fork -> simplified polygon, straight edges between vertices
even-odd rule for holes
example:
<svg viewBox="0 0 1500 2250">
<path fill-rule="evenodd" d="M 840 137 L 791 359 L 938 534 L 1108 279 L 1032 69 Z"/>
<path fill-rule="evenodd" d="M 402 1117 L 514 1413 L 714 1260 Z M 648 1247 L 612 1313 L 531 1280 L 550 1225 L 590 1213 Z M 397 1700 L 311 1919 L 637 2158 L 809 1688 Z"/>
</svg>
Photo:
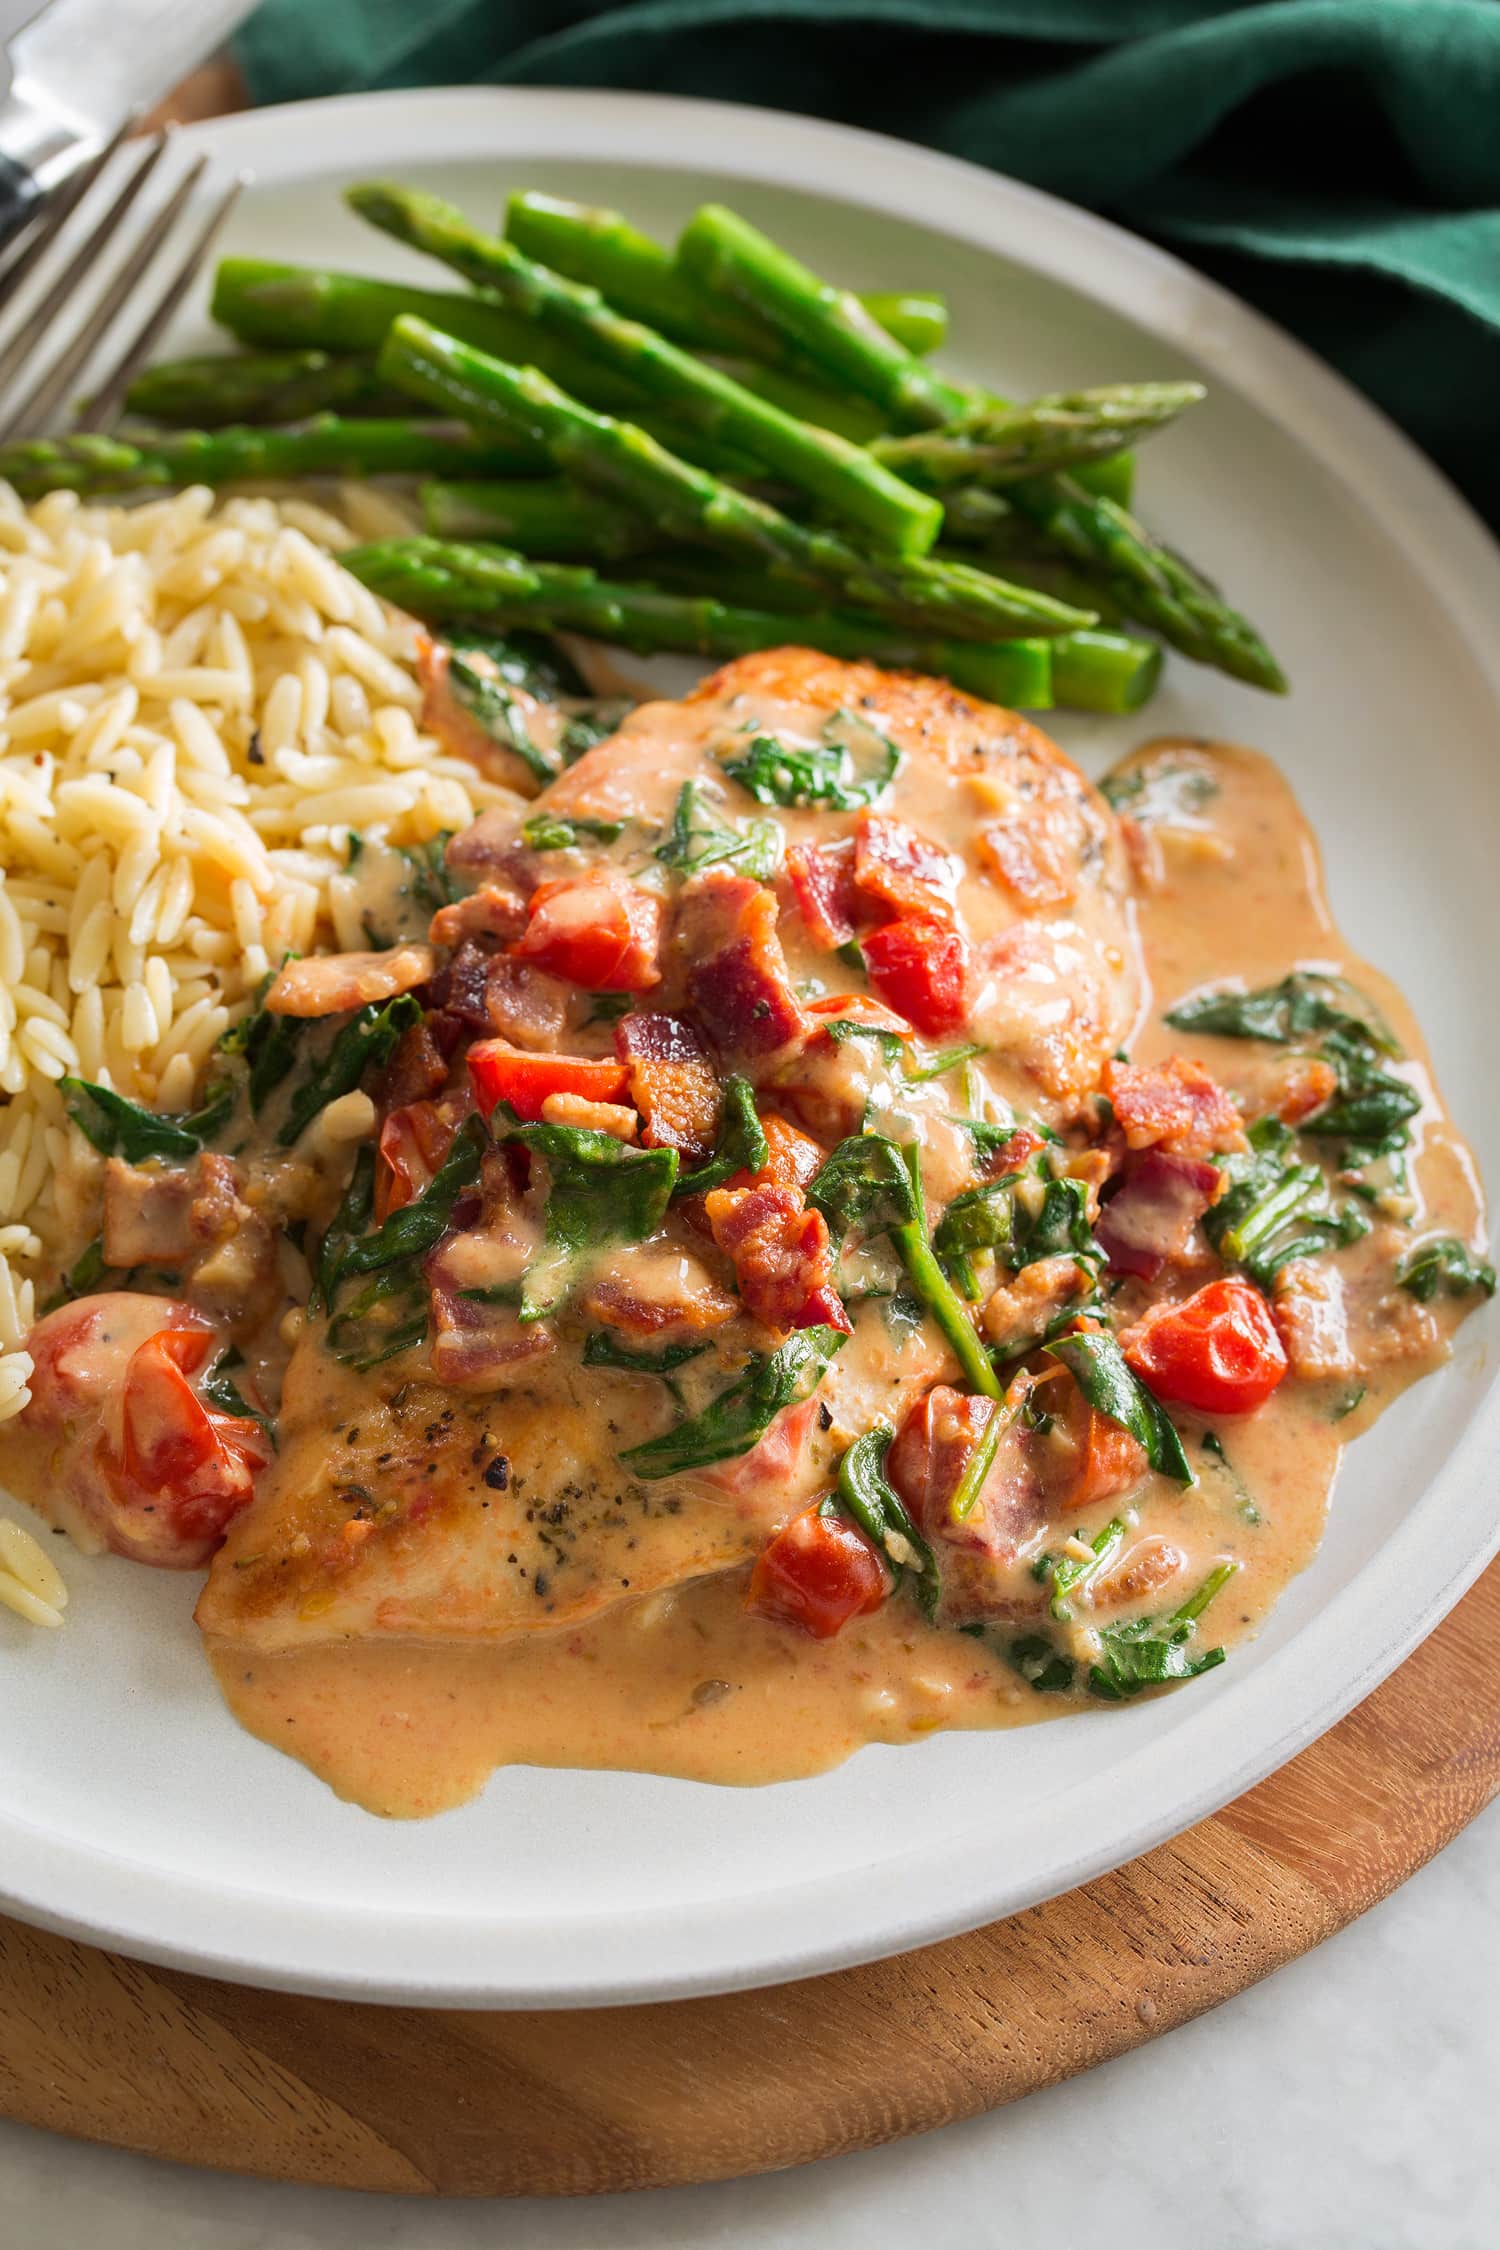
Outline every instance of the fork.
<svg viewBox="0 0 1500 2250">
<path fill-rule="evenodd" d="M 173 142 L 169 127 L 149 137 L 133 155 L 123 181 L 0 349 L 0 443 L 33 437 L 58 427 L 75 432 L 99 432 L 114 422 L 132 379 L 141 368 L 205 261 L 248 178 L 240 173 L 221 191 L 185 247 L 166 260 L 172 234 L 209 168 L 207 155 L 195 159 L 164 202 L 148 219 L 111 273 L 107 253 Z M 131 120 L 65 186 L 19 239 L 0 271 L 0 318 L 9 313 L 131 131 Z M 166 273 L 148 309 L 85 403 L 69 414 L 65 410 L 73 385 L 154 267 Z M 53 355 L 48 350 L 71 313 L 83 317 Z M 9 402 L 28 377 L 31 383 L 13 406 Z"/>
</svg>

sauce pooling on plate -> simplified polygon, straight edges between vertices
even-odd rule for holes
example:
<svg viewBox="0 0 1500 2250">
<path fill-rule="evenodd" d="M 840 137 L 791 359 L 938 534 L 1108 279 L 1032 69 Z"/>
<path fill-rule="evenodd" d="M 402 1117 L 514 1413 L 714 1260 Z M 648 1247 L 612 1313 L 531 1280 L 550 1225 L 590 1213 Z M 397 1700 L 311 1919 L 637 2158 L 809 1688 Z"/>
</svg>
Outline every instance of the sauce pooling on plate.
<svg viewBox="0 0 1500 2250">
<path fill-rule="evenodd" d="M 788 650 L 728 667 L 684 703 L 646 705 L 519 812 L 491 812 L 448 847 L 454 894 L 406 928 L 387 868 L 369 953 L 288 964 L 246 1040 L 249 1067 L 277 1041 L 303 1048 L 231 1158 L 124 1164 L 104 1182 L 106 1228 L 219 1188 L 243 1208 L 239 1297 L 213 1299 L 187 1255 L 173 1296 L 85 1297 L 39 1324 L 37 1393 L 13 1462 L 38 1496 L 146 1559 L 213 1562 L 198 1614 L 224 1694 L 244 1724 L 374 1811 L 414 1816 L 463 1801 L 499 1763 L 619 1767 L 746 1784 L 817 1772 L 866 1743 L 1027 1721 L 1210 1675 L 1314 1552 L 1343 1442 L 1446 1353 L 1449 1334 L 1485 1288 L 1478 1189 L 1399 995 L 1344 950 L 1320 893 L 1315 846 L 1276 769 L 1252 752 L 1167 742 L 1126 761 L 1100 797 L 1034 727 L 940 686 Z M 348 1178 L 309 1178 L 287 1115 L 358 1023 L 394 1029 L 368 1067 L 380 1130 Z M 283 1378 L 256 1289 L 256 1228 L 300 1227 L 314 1284 Z M 228 1341 L 246 1371 L 231 1397 L 204 1384 Z"/>
</svg>

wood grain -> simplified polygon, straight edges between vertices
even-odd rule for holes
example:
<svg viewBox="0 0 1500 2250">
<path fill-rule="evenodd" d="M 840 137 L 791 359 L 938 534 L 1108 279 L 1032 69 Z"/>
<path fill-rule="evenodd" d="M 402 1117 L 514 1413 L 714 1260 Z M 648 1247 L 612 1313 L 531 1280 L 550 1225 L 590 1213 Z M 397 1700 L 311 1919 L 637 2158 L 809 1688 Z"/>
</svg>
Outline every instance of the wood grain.
<svg viewBox="0 0 1500 2250">
<path fill-rule="evenodd" d="M 579 2194 L 708 2180 L 785 2167 L 907 2135 L 1016 2099 L 1175 2028 L 1304 1952 L 1386 1895 L 1442 1846 L 1500 1790 L 1500 1562 L 1407 1664 L 1337 1728 L 1264 1784 L 1183 1836 L 1087 1887 L 980 1932 L 880 1964 L 757 1993 L 616 2010 L 511 2015 L 396 2011 L 258 1992 L 133 1963 L 0 1921 L 0 2110 L 37 2125 L 187 2162 L 327 2185 L 429 2194 Z"/>
</svg>

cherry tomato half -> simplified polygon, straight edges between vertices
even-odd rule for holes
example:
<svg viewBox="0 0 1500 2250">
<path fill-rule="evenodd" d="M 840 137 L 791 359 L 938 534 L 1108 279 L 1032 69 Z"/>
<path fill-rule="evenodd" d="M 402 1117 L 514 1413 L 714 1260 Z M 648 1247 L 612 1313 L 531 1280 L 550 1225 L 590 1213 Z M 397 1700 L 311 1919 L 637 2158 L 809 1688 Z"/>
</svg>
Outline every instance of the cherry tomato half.
<svg viewBox="0 0 1500 2250">
<path fill-rule="evenodd" d="M 873 1544 L 857 1526 L 840 1515 L 823 1515 L 817 1503 L 789 1522 L 765 1548 L 754 1566 L 746 1606 L 753 1614 L 800 1627 L 814 1637 L 826 1640 L 836 1634 L 851 1618 L 877 1610 L 891 1591 L 892 1575 Z"/>
<path fill-rule="evenodd" d="M 1288 1370 L 1286 1354 L 1263 1295 L 1248 1282 L 1232 1275 L 1208 1284 L 1183 1303 L 1158 1307 L 1122 1340 L 1126 1361 L 1147 1386 L 1162 1399 L 1211 1415 L 1249 1413 L 1265 1403 Z"/>
</svg>

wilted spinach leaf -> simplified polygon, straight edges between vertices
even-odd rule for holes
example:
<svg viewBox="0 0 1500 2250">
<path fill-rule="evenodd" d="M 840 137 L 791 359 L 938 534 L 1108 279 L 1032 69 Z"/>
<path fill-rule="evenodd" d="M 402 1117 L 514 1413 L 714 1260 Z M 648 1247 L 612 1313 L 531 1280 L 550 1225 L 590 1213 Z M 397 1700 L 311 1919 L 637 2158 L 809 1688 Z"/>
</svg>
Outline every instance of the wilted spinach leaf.
<svg viewBox="0 0 1500 2250">
<path fill-rule="evenodd" d="M 343 1024 L 322 1062 L 314 1064 L 293 1094 L 286 1117 L 277 1134 L 278 1144 L 289 1148 L 324 1107 L 356 1088 L 367 1070 L 388 1061 L 403 1031 L 422 1020 L 421 1004 L 409 993 L 383 1003 L 369 1002 Z"/>
<path fill-rule="evenodd" d="M 521 1322 L 531 1322 L 553 1313 L 572 1289 L 581 1266 L 592 1252 L 608 1244 L 644 1240 L 660 1227 L 677 1178 L 678 1158 L 675 1149 L 632 1150 L 607 1132 L 537 1123 L 523 1125 L 502 1107 L 491 1121 L 497 1139 L 520 1143 L 546 1168 L 547 1184 L 543 1249 L 524 1274 L 519 1314 Z"/>
<path fill-rule="evenodd" d="M 757 1110 L 749 1080 L 733 1074 L 724 1082 L 720 1120 L 713 1156 L 694 1171 L 679 1174 L 673 1193 L 677 1196 L 703 1194 L 719 1186 L 741 1170 L 757 1172 L 769 1161 L 769 1144 Z"/>
<path fill-rule="evenodd" d="M 797 1331 L 771 1354 L 752 1354 L 745 1372 L 697 1415 L 687 1418 L 657 1437 L 623 1451 L 619 1459 L 648 1482 L 738 1456 L 758 1442 L 780 1411 L 812 1396 L 845 1336 L 824 1326 Z"/>
<path fill-rule="evenodd" d="M 72 1099 L 67 1112 L 94 1147 L 106 1155 L 118 1155 L 130 1164 L 140 1164 L 152 1158 L 178 1162 L 195 1154 L 221 1131 L 235 1107 L 235 1087 L 226 1079 L 213 1086 L 202 1108 L 192 1113 L 162 1116 L 107 1088 L 67 1075 L 59 1082 Z"/>
<path fill-rule="evenodd" d="M 1088 1330 L 1060 1338 L 1045 1347 L 1047 1353 L 1069 1368 L 1090 1406 L 1122 1427 L 1141 1444 L 1152 1468 L 1187 1486 L 1196 1481 L 1181 1444 L 1180 1436 L 1165 1409 L 1129 1367 L 1116 1337 L 1104 1330 Z"/>
<path fill-rule="evenodd" d="M 1476 1291 L 1492 1297 L 1496 1289 L 1496 1273 L 1492 1264 L 1475 1261 L 1463 1243 L 1453 1236 L 1443 1236 L 1418 1244 L 1398 1266 L 1397 1278 L 1401 1286 L 1423 1303 L 1431 1302 L 1438 1294 L 1461 1295 Z"/>
</svg>

